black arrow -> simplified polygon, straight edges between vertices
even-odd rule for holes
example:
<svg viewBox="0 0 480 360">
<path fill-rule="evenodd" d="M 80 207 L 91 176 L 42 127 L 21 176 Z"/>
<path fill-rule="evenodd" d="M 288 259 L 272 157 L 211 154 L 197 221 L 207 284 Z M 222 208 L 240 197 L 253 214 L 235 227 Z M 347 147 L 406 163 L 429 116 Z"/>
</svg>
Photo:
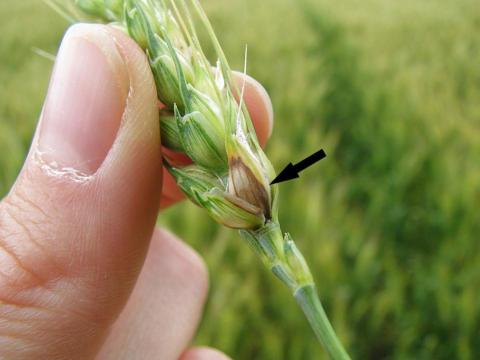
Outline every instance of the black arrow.
<svg viewBox="0 0 480 360">
<path fill-rule="evenodd" d="M 327 156 L 324 150 L 322 149 L 315 153 L 305 159 L 294 165 L 290 163 L 285 167 L 271 183 L 271 185 L 282 182 L 291 180 L 299 177 L 299 172 L 300 172 L 311 166 L 317 162 L 323 159 Z"/>
</svg>

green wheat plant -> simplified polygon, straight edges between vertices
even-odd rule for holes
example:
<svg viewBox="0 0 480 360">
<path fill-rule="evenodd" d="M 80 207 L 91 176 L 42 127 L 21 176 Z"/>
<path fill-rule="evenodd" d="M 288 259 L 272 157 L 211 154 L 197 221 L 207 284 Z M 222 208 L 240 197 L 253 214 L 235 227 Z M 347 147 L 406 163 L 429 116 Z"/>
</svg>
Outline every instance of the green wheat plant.
<svg viewBox="0 0 480 360">
<path fill-rule="evenodd" d="M 164 106 L 160 111 L 162 145 L 172 150 L 187 155 L 192 161 L 191 165 L 183 166 L 167 155 L 163 156 L 165 165 L 187 197 L 196 204 L 207 211 L 215 221 L 227 227 L 239 230 L 240 235 L 251 247 L 264 263 L 290 290 L 304 312 L 316 335 L 332 359 L 349 359 L 348 355 L 339 341 L 320 303 L 311 273 L 302 255 L 289 234 L 283 234 L 278 220 L 279 185 L 269 185 L 276 175 L 272 165 L 260 146 L 243 99 L 244 87 L 237 87 L 232 80 L 229 65 L 205 13 L 197 0 L 76 0 L 75 5 L 84 12 L 125 31 L 146 53 L 156 83 L 158 98 Z M 218 61 L 213 67 L 205 56 L 197 34 L 194 16 L 198 18 L 213 45 Z M 73 10 L 50 0 L 49 2 L 70 19 Z"/>
</svg>

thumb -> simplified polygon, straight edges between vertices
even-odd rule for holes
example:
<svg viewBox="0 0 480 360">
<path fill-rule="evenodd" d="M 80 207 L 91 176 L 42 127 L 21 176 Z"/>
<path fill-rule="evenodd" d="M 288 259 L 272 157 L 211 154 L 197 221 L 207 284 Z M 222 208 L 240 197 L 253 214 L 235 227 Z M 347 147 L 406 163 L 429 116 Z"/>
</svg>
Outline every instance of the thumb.
<svg viewBox="0 0 480 360">
<path fill-rule="evenodd" d="M 61 46 L 39 125 L 28 158 L 16 183 L 0 206 L 0 358 L 86 358 L 96 350 L 108 327 L 124 305 L 139 272 L 156 219 L 161 187 L 161 162 L 159 129 L 155 87 L 146 59 L 140 49 L 122 33 L 101 25 L 76 25 L 67 32 Z"/>
</svg>

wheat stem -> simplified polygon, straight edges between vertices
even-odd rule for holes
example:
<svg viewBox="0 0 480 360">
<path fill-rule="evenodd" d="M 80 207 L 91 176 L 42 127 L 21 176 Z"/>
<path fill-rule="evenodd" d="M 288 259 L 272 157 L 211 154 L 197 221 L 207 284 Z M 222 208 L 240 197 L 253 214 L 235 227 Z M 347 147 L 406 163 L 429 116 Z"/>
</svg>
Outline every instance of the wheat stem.
<svg viewBox="0 0 480 360">
<path fill-rule="evenodd" d="M 348 360 L 350 358 L 337 337 L 333 328 L 326 314 L 320 301 L 316 290 L 314 284 L 309 284 L 298 289 L 293 295 L 302 309 L 311 326 L 319 341 L 321 342 L 331 358 L 335 360 Z"/>
</svg>

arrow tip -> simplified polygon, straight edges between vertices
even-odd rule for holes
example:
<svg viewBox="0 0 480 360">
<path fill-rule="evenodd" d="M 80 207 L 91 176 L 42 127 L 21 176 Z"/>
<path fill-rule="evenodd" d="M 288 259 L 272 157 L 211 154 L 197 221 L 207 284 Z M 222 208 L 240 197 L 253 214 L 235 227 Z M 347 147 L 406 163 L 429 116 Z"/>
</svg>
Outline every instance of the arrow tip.
<svg viewBox="0 0 480 360">
<path fill-rule="evenodd" d="M 297 178 L 299 178 L 299 175 L 294 166 L 292 163 L 289 163 L 277 176 L 270 184 L 271 185 L 282 182 L 291 180 Z"/>
</svg>

